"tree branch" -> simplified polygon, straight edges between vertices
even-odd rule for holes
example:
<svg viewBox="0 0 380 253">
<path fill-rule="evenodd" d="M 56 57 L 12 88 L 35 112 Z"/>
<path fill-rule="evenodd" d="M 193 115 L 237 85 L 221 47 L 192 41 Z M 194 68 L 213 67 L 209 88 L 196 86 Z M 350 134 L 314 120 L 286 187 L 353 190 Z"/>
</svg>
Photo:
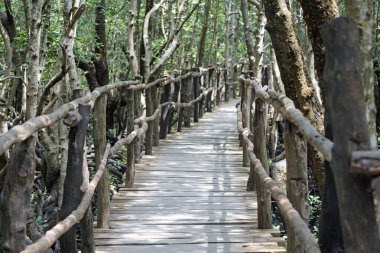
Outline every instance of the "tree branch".
<svg viewBox="0 0 380 253">
<path fill-rule="evenodd" d="M 166 0 L 159 0 L 161 1 L 153 6 L 153 7 L 147 14 L 144 21 L 143 34 L 143 41 L 145 52 L 144 66 L 145 70 L 144 72 L 145 74 L 145 81 L 149 81 L 147 79 L 150 75 L 151 77 L 150 68 L 150 55 L 149 36 L 149 25 L 150 19 L 154 12 L 156 12 L 161 6 L 164 2 Z"/>
<path fill-rule="evenodd" d="M 0 86 L 0 97 L 4 98 L 6 94 L 6 90 L 8 86 L 9 82 L 7 81 L 10 76 L 12 67 L 12 61 L 13 51 L 11 46 L 10 39 L 9 35 L 7 31 L 3 25 L 1 21 L 0 24 L 0 32 L 3 39 L 4 44 L 6 53 L 6 68 L 4 72 L 4 76 L 3 81 L 4 79 L 3 85 Z"/>
<path fill-rule="evenodd" d="M 260 11 L 262 10 L 262 6 L 260 2 L 256 0 L 248 0 L 249 3 L 253 5 Z"/>
</svg>

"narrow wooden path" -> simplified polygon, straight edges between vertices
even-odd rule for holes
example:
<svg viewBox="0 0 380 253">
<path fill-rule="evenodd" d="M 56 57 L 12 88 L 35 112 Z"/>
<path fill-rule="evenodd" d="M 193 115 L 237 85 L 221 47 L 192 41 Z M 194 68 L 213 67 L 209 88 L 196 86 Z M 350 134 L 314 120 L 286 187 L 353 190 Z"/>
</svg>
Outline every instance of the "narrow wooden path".
<svg viewBox="0 0 380 253">
<path fill-rule="evenodd" d="M 96 229 L 95 233 L 97 252 L 128 253 L 152 252 L 159 253 L 172 253 L 187 252 L 191 253 L 244 252 L 286 252 L 283 238 L 279 237 L 279 231 L 274 229 L 264 230 L 257 229 L 257 203 L 255 193 L 245 191 L 248 173 L 248 169 L 242 167 L 242 151 L 239 147 L 236 129 L 236 100 L 219 107 L 214 113 L 208 113 L 199 123 L 193 124 L 191 128 L 169 136 L 167 140 L 162 141 L 160 146 L 154 150 L 154 156 L 145 156 L 137 167 L 135 186 L 131 188 L 122 188 L 119 194 L 112 199 L 111 222 L 111 230 Z"/>
</svg>

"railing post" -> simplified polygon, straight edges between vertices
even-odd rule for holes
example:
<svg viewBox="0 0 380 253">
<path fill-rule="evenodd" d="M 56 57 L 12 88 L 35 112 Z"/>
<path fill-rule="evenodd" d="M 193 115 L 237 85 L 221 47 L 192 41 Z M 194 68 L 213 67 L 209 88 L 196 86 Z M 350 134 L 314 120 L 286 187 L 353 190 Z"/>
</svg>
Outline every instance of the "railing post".
<svg viewBox="0 0 380 253">
<path fill-rule="evenodd" d="M 182 127 L 184 116 L 184 108 L 179 108 L 178 113 L 177 131 L 177 132 L 181 132 L 182 131 Z M 179 97 L 178 102 L 182 103 L 184 100 L 183 93 L 184 93 L 183 89 L 185 88 L 186 84 L 185 80 L 183 78 L 180 82 L 179 87 L 180 85 L 179 93 Z M 182 70 L 181 73 L 182 75 Z"/>
<path fill-rule="evenodd" d="M 229 86 L 228 71 L 229 71 L 228 68 L 225 68 L 224 71 L 224 81 L 225 89 L 224 98 L 225 102 L 228 102 L 229 100 Z"/>
<path fill-rule="evenodd" d="M 76 209 L 80 202 L 82 197 L 81 186 L 83 182 L 83 158 L 84 148 L 88 125 L 90 117 L 91 106 L 80 104 L 78 108 L 78 113 L 72 113 L 70 118 L 72 121 L 67 122 L 71 127 L 69 133 L 68 155 L 67 168 L 64 184 L 64 189 L 61 209 L 59 214 L 60 220 L 64 219 Z M 74 226 L 60 238 L 60 246 L 62 252 L 75 253 L 77 252 L 76 236 L 75 226 Z"/>
<path fill-rule="evenodd" d="M 185 84 L 183 88 L 183 93 L 181 93 L 181 98 L 183 95 L 183 102 L 186 103 L 190 102 L 191 98 L 192 90 L 192 76 L 185 78 Z M 184 108 L 184 126 L 187 127 L 191 127 L 191 114 L 192 108 L 190 107 L 186 107 L 188 108 Z M 187 70 L 185 74 L 189 72 Z"/>
<path fill-rule="evenodd" d="M 199 103 L 199 118 L 203 118 L 205 105 L 205 98 L 204 95 Z M 206 82 L 205 78 L 206 80 L 205 73 L 207 72 L 202 72 L 203 70 L 202 71 L 201 69 L 202 75 L 200 77 L 201 83 L 201 87 L 200 92 L 202 93 L 205 89 L 206 91 Z"/>
<path fill-rule="evenodd" d="M 172 101 L 175 103 L 179 101 L 180 86 L 180 82 L 174 82 L 174 84 L 171 84 L 171 89 L 174 89 Z M 171 106 L 169 110 L 168 123 L 168 134 L 170 134 L 172 129 L 174 113 L 175 109 L 172 107 Z M 176 69 L 173 74 L 174 78 L 177 78 L 179 75 L 179 73 Z"/>
<path fill-rule="evenodd" d="M 141 92 L 140 90 L 136 90 L 135 92 L 134 90 L 134 118 L 137 118 L 141 117 L 142 108 L 141 107 Z M 134 155 L 135 163 L 139 163 L 140 162 L 141 152 L 141 147 L 142 143 L 141 140 L 139 140 L 134 143 Z M 135 78 L 136 80 L 140 80 L 144 79 L 140 76 L 136 76 Z"/>
<path fill-rule="evenodd" d="M 208 93 L 206 97 L 206 108 L 207 112 L 212 112 L 212 97 L 213 91 L 212 91 Z M 212 87 L 214 84 L 214 68 L 210 68 L 208 71 L 208 82 L 207 89 Z"/>
<path fill-rule="evenodd" d="M 95 156 L 95 160 L 96 168 L 100 165 L 102 158 L 103 154 L 107 144 L 106 133 L 106 115 L 107 95 L 103 93 L 96 101 L 94 107 L 94 138 Z M 97 224 L 97 228 L 110 228 L 109 218 L 110 198 L 109 194 L 110 190 L 109 185 L 109 171 L 106 169 L 99 183 L 97 190 L 98 201 Z"/>
<path fill-rule="evenodd" d="M 153 91 L 157 88 L 153 87 L 148 87 L 150 88 L 145 89 L 146 113 L 147 118 L 148 117 L 152 116 L 155 110 L 154 105 L 154 98 L 155 92 Z M 154 122 L 149 120 L 148 124 L 148 128 L 145 134 L 145 154 L 148 155 L 153 155 L 153 134 Z M 153 78 L 153 77 L 149 79 L 151 80 L 143 80 L 147 83 L 149 83 Z"/>
<path fill-rule="evenodd" d="M 219 106 L 221 102 L 221 76 L 222 72 L 219 67 L 216 72 L 217 74 L 216 87 L 216 91 L 215 106 Z"/>
<path fill-rule="evenodd" d="M 246 128 L 251 128 L 251 112 L 250 112 L 252 101 L 252 89 L 250 85 L 246 83 L 243 79 L 240 80 L 241 92 L 241 103 L 242 119 L 243 127 Z M 240 146 L 244 147 L 243 148 L 243 165 L 244 167 L 248 167 L 250 163 L 249 160 L 248 153 L 246 145 L 244 145 L 244 140 L 241 140 Z"/>
<path fill-rule="evenodd" d="M 366 102 L 363 90 L 363 82 L 361 77 L 359 39 L 359 28 L 351 18 L 339 18 L 331 21 L 322 27 L 321 32 L 326 49 L 326 60 L 323 79 L 325 87 L 329 87 L 326 93 L 326 103 L 331 121 L 334 144 L 332 151 L 332 170 L 335 180 L 338 199 L 344 246 L 346 252 L 362 253 L 367 252 L 377 252 L 380 247 L 380 240 L 372 190 L 371 177 L 362 175 L 356 175 L 352 173 L 351 160 L 353 151 L 359 151 L 370 150 L 370 137 L 366 115 Z"/>
<path fill-rule="evenodd" d="M 127 168 L 125 174 L 126 172 L 125 185 L 127 187 L 132 187 L 134 182 L 135 174 L 135 150 L 136 144 L 134 144 L 139 142 L 138 141 L 134 142 L 133 142 L 127 146 Z M 135 91 L 129 89 L 128 91 L 127 89 L 127 133 L 128 135 L 132 132 L 134 131 L 135 107 L 135 100 L 136 94 L 135 96 Z"/>
<path fill-rule="evenodd" d="M 156 86 L 152 87 L 153 108 L 153 112 L 157 109 L 160 103 L 161 95 L 161 85 L 159 82 Z M 154 120 L 152 122 L 152 128 L 153 126 L 152 132 L 153 146 L 158 147 L 159 145 L 159 132 L 160 116 L 159 116 Z"/>
<path fill-rule="evenodd" d="M 288 198 L 301 217 L 307 225 L 309 218 L 308 191 L 307 159 L 307 142 L 299 132 L 297 127 L 286 119 L 285 124 L 284 141 L 286 153 L 287 177 L 286 183 L 287 195 Z M 293 228 L 287 225 L 288 245 L 288 252 L 300 253 L 305 251 L 304 247 L 301 245 Z"/>
<path fill-rule="evenodd" d="M 170 105 L 165 105 L 167 106 L 162 107 L 160 119 L 160 139 L 166 139 L 169 127 L 168 126 L 170 122 L 169 123 L 170 115 Z M 163 89 L 163 92 L 161 96 L 160 103 L 161 104 L 171 101 L 172 101 L 173 92 L 171 94 L 172 86 L 171 84 L 166 84 Z"/>
<path fill-rule="evenodd" d="M 194 76 L 193 79 L 193 90 L 194 98 L 197 98 L 200 94 L 200 81 L 201 77 L 197 76 Z M 194 105 L 194 122 L 199 122 L 199 114 L 200 102 L 195 102 Z M 198 68 L 193 68 L 193 70 L 195 73 L 199 73 L 200 71 L 200 69 Z"/>
<path fill-rule="evenodd" d="M 232 92 L 232 96 L 234 99 L 237 98 L 237 85 L 238 75 L 238 71 L 237 64 L 235 64 L 234 68 L 233 66 L 232 77 L 232 87 L 233 91 Z"/>
<path fill-rule="evenodd" d="M 255 116 L 253 128 L 253 132 L 254 134 L 253 139 L 254 147 L 254 151 L 257 157 L 261 162 L 265 170 L 269 175 L 268 161 L 267 157 L 266 142 L 266 130 L 267 110 L 267 106 L 266 102 L 256 97 L 255 104 Z M 255 171 L 251 167 L 250 176 L 254 174 L 254 183 L 256 188 L 258 205 L 258 229 L 265 229 L 272 228 L 271 197 L 270 193 L 265 183 L 261 181 L 259 175 L 255 174 Z"/>
<path fill-rule="evenodd" d="M 242 124 L 243 128 L 246 128 L 246 113 L 245 115 L 246 109 L 246 94 L 245 89 L 246 87 L 243 83 L 241 93 L 240 108 L 240 109 L 242 113 Z M 240 135 L 239 138 L 239 147 L 243 147 L 243 164 L 244 166 L 246 155 L 246 149 L 244 143 L 243 136 Z M 242 82 L 244 82 L 243 79 Z"/>
<path fill-rule="evenodd" d="M 94 230 L 93 225 L 94 223 L 92 211 L 92 204 L 90 203 L 83 217 L 80 221 L 81 241 L 81 252 L 86 253 L 95 253 L 95 247 Z M 85 146 L 83 154 L 83 169 L 82 167 L 83 175 L 83 182 L 81 187 L 82 199 L 86 192 L 88 188 L 89 184 L 89 179 L 90 174 L 87 161 L 87 152 L 86 143 Z"/>
</svg>

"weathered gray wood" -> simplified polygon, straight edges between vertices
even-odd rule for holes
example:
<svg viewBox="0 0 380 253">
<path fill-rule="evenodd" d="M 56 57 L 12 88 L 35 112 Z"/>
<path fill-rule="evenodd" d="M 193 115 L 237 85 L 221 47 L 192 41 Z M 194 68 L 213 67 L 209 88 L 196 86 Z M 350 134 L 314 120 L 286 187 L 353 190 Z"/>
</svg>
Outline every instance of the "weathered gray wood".
<svg viewBox="0 0 380 253">
<path fill-rule="evenodd" d="M 210 225 L 206 226 L 200 225 L 179 225 L 173 224 L 171 228 L 160 224 L 149 226 L 138 225 L 134 225 L 126 224 L 125 227 L 112 229 L 112 232 L 108 229 L 96 229 L 94 233 L 125 233 L 129 231 L 135 233 L 139 234 L 144 233 L 144 234 L 149 233 L 155 234 L 164 233 L 170 234 L 177 233 L 183 234 L 184 233 L 197 233 L 195 234 L 205 233 L 207 234 L 212 232 L 217 233 L 254 233 L 259 232 L 263 234 L 270 234 L 274 236 L 279 236 L 279 231 L 276 229 L 258 229 L 256 224 L 252 225 L 233 224 L 220 226 L 221 225 Z"/>
<path fill-rule="evenodd" d="M 352 153 L 351 164 L 351 172 L 355 174 L 360 174 L 370 176 L 379 176 L 380 174 L 380 153 L 377 151 L 357 151 Z"/>
<path fill-rule="evenodd" d="M 326 64 L 324 70 L 324 77 L 325 87 L 329 87 L 329 92 L 326 92 L 326 99 L 330 114 L 334 143 L 332 154 L 332 170 L 336 184 L 337 193 L 340 210 L 340 218 L 342 229 L 345 252 L 376 252 L 380 247 L 380 238 L 377 225 L 373 197 L 370 191 L 371 179 L 367 177 L 355 176 L 350 173 L 351 154 L 355 150 L 370 150 L 370 142 L 366 116 L 366 108 L 359 66 L 359 30 L 354 21 L 348 18 L 339 18 L 322 27 L 322 35 L 326 49 Z"/>
<path fill-rule="evenodd" d="M 80 221 L 81 246 L 81 252 L 86 253 L 95 253 L 94 226 L 92 210 L 92 204 L 89 204 L 85 213 L 83 217 Z M 83 164 L 82 168 L 83 174 L 83 181 L 81 187 L 82 201 L 90 184 L 90 175 L 87 158 L 87 154 L 86 141 L 84 145 L 85 146 L 83 154 Z"/>
<path fill-rule="evenodd" d="M 141 96 L 141 90 L 137 90 L 135 91 L 134 92 L 134 118 L 140 118 L 142 113 Z M 139 140 L 134 143 L 134 151 L 135 163 L 139 163 L 141 154 L 141 140 Z M 136 76 L 135 79 L 141 81 L 142 79 L 142 77 L 140 76 Z"/>
<path fill-rule="evenodd" d="M 305 222 L 308 223 L 309 219 L 308 190 L 307 158 L 307 142 L 300 134 L 297 127 L 289 121 L 285 121 L 284 143 L 286 151 L 287 177 L 286 183 L 287 197 Z M 287 252 L 301 253 L 305 251 L 294 230 L 289 226 L 287 226 L 288 244 Z"/>
<path fill-rule="evenodd" d="M 94 253 L 95 251 L 95 246 L 93 228 L 93 220 L 92 209 L 92 205 L 90 204 L 84 216 L 80 222 L 81 228 L 81 253 Z M 89 231 L 83 231 L 87 228 L 91 228 L 87 230 Z"/>
<path fill-rule="evenodd" d="M 193 93 L 195 98 L 199 96 L 201 94 L 200 89 L 200 77 L 198 76 L 194 76 L 193 79 Z M 194 103 L 194 121 L 195 123 L 199 122 L 199 112 L 200 104 L 201 103 L 198 102 Z M 194 68 L 196 69 L 193 69 L 194 72 L 200 72 L 199 68 Z"/>
<path fill-rule="evenodd" d="M 164 253 L 197 253 L 212 252 L 216 253 L 229 252 L 241 253 L 239 252 L 262 253 L 284 253 L 285 251 L 283 247 L 273 246 L 261 246 L 258 244 L 247 242 L 246 244 L 240 243 L 220 243 L 210 244 L 206 243 L 200 244 L 193 244 L 165 245 L 165 247 L 162 245 L 132 246 L 108 246 L 98 247 L 97 252 L 102 253 L 110 252 L 115 253 L 122 253 L 126 252 L 143 253 L 147 252 Z"/>
<path fill-rule="evenodd" d="M 260 99 L 256 99 L 255 102 L 256 103 L 255 108 L 254 131 L 253 142 L 254 140 L 254 151 L 257 157 L 261 162 L 266 172 L 269 173 L 266 144 L 266 129 L 267 109 L 267 105 L 264 101 Z M 261 181 L 258 175 L 255 175 L 254 178 L 255 186 L 258 197 L 258 208 L 259 224 L 259 228 L 272 228 L 271 203 L 271 196 L 269 191 L 265 183 Z M 251 166 L 250 175 L 251 176 L 255 174 L 254 166 Z"/>
<path fill-rule="evenodd" d="M 35 169 L 36 168 L 35 155 L 36 137 L 33 136 L 15 145 L 11 153 L 10 159 L 6 167 L 6 174 L 0 196 L 1 226 L 2 246 L 1 244 L 2 251 L 10 252 L 14 253 L 19 252 L 25 248 L 26 244 L 26 225 L 34 179 Z"/>
<path fill-rule="evenodd" d="M 199 103 L 199 118 L 203 118 L 205 107 L 205 97 L 202 97 L 201 101 Z M 201 88 L 200 91 L 202 92 L 206 90 L 207 90 L 206 85 L 206 80 L 207 72 L 204 72 L 202 76 L 200 77 L 201 85 L 200 83 Z"/>
<path fill-rule="evenodd" d="M 101 162 L 107 144 L 106 135 L 106 115 L 107 95 L 103 95 L 95 102 L 94 109 L 94 137 L 95 155 L 95 159 L 96 167 L 98 168 Z M 106 169 L 101 179 L 97 188 L 97 205 L 98 209 L 97 216 L 97 227 L 105 228 L 109 228 L 109 211 L 110 201 L 109 194 L 110 190 L 109 181 L 109 174 L 108 169 Z"/>
<path fill-rule="evenodd" d="M 214 74 L 215 70 L 212 68 L 211 67 L 208 71 L 208 82 L 207 87 L 209 88 L 214 86 Z M 207 94 L 206 99 L 206 108 L 207 112 L 212 112 L 212 93 L 214 92 L 211 92 Z"/>
<path fill-rule="evenodd" d="M 221 78 L 222 80 L 222 73 L 223 73 L 219 68 L 217 71 L 216 88 L 217 88 L 216 93 L 215 106 L 219 106 L 221 102 L 221 93 L 222 95 L 221 89 L 223 88 L 222 86 L 223 84 Z"/>
<path fill-rule="evenodd" d="M 133 188 L 122 188 L 120 192 L 114 196 L 111 204 L 112 208 L 110 216 L 112 230 L 97 230 L 97 251 L 114 252 L 124 251 L 129 252 L 159 251 L 166 252 L 207 252 L 206 243 L 217 250 L 212 252 L 238 252 L 250 248 L 252 252 L 285 252 L 283 239 L 273 237 L 279 235 L 277 230 L 257 230 L 257 204 L 255 192 L 245 192 L 245 186 L 248 173 L 248 169 L 241 166 L 242 152 L 238 150 L 238 143 L 235 130 L 235 99 L 225 107 L 217 108 L 214 113 L 208 114 L 190 129 L 183 129 L 183 133 L 168 135 L 167 139 L 163 141 L 160 148 L 154 148 L 154 156 L 144 156 L 136 171 L 136 181 Z"/>
<path fill-rule="evenodd" d="M 90 115 L 91 106 L 87 105 L 79 105 L 78 110 L 81 116 L 81 121 L 75 126 L 70 128 L 69 137 L 67 166 L 61 210 L 59 214 L 60 220 L 64 219 L 76 209 L 80 202 L 82 195 L 81 188 L 83 181 L 83 157 L 84 147 Z M 75 227 L 73 227 L 59 239 L 62 252 L 72 253 L 77 252 L 76 235 Z"/>
<path fill-rule="evenodd" d="M 178 82 L 174 82 L 174 89 L 173 98 L 173 102 L 177 103 L 179 100 L 180 87 L 181 85 L 180 81 L 176 81 Z M 174 123 L 173 124 L 174 110 L 172 107 L 169 113 L 169 119 L 168 134 L 171 134 L 171 130 Z M 179 75 L 179 74 L 176 70 L 174 73 L 174 77 L 178 77 Z"/>
<path fill-rule="evenodd" d="M 159 127 L 160 123 L 160 118 L 162 117 L 156 117 L 156 119 L 152 121 L 153 123 L 153 131 L 152 135 L 153 141 L 153 146 L 157 147 L 160 143 L 160 137 L 159 139 L 160 133 Z M 156 87 L 152 87 L 154 88 L 152 93 L 153 99 L 153 107 L 155 111 L 158 107 L 159 107 L 161 98 L 161 90 L 160 83 L 158 83 Z M 162 112 L 161 110 L 160 114 Z"/>
<path fill-rule="evenodd" d="M 125 182 L 126 186 L 130 187 L 132 186 L 134 182 L 135 168 L 135 145 L 136 141 L 127 146 L 127 163 L 126 174 L 126 178 Z M 138 91 L 128 90 L 127 95 L 127 135 L 128 135 L 134 131 L 134 127 L 135 105 L 135 100 L 134 102 L 135 95 L 134 93 Z"/>
<path fill-rule="evenodd" d="M 146 110 L 146 116 L 149 117 L 153 115 L 156 109 L 155 107 L 154 109 L 154 99 L 155 91 L 156 87 L 152 86 L 154 87 L 150 87 L 145 90 Z M 153 153 L 152 149 L 153 147 L 153 134 L 154 122 L 149 120 L 148 124 L 148 128 L 145 135 L 145 154 L 148 155 L 152 155 Z M 150 80 L 146 80 L 144 81 L 148 81 Z"/>
<path fill-rule="evenodd" d="M 182 130 L 183 121 L 184 121 L 185 108 L 179 108 L 178 113 L 177 130 L 177 132 L 181 132 Z M 182 79 L 179 84 L 180 89 L 179 90 L 179 97 L 178 102 L 179 102 L 183 103 L 184 101 L 183 95 L 184 93 L 183 89 L 186 89 L 186 81 L 183 79 Z"/>
<path fill-rule="evenodd" d="M 160 139 L 166 139 L 167 134 L 168 134 L 169 127 L 171 127 L 170 122 L 170 105 L 165 105 L 167 106 L 162 107 L 161 111 L 160 124 Z M 161 96 L 160 104 L 163 104 L 167 102 L 172 101 L 174 92 L 174 85 L 167 85 L 163 87 L 163 92 Z"/>
</svg>

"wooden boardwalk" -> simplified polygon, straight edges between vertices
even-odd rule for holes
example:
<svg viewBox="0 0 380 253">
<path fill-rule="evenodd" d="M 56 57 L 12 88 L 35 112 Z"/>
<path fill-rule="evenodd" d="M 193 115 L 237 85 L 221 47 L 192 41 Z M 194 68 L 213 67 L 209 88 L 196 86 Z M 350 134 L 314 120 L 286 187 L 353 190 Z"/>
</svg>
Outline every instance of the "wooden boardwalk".
<svg viewBox="0 0 380 253">
<path fill-rule="evenodd" d="M 264 230 L 257 229 L 257 206 L 256 195 L 252 192 L 245 192 L 248 170 L 242 167 L 242 151 L 239 147 L 236 129 L 236 113 L 235 100 L 216 109 L 215 113 L 209 113 L 198 123 L 180 133 L 170 135 L 167 140 L 161 141 L 160 147 L 154 149 L 154 156 L 144 156 L 140 164 L 136 166 L 136 179 L 134 188 L 122 188 L 119 194 L 113 198 L 111 206 L 111 230 L 96 229 L 95 234 L 97 248 L 96 252 L 129 253 L 155 252 L 160 253 L 175 253 L 184 252 L 189 253 L 248 252 L 286 252 L 283 238 L 279 237 L 279 231 L 274 229 Z"/>
</svg>

